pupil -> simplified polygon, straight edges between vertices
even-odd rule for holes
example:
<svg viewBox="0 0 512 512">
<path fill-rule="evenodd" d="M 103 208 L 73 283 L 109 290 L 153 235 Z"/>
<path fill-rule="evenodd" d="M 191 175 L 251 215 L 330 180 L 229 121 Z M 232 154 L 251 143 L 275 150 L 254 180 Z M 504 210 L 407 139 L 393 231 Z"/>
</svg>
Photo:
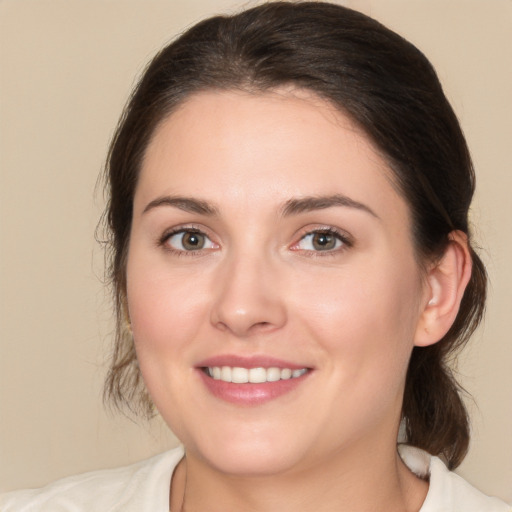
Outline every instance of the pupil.
<svg viewBox="0 0 512 512">
<path fill-rule="evenodd" d="M 334 236 L 326 233 L 316 233 L 313 238 L 313 244 L 316 249 L 324 250 L 333 248 L 335 244 Z"/>
<path fill-rule="evenodd" d="M 197 233 L 186 233 L 183 237 L 183 246 L 187 249 L 196 249 L 201 248 L 204 244 L 204 238 L 201 234 Z"/>
</svg>

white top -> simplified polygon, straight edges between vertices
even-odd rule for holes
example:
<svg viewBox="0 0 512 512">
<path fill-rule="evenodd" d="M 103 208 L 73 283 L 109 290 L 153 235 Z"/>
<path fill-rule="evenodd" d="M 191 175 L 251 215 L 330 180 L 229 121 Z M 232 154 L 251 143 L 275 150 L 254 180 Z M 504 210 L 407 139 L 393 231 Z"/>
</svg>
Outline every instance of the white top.
<svg viewBox="0 0 512 512">
<path fill-rule="evenodd" d="M 116 469 L 96 471 L 63 479 L 39 489 L 16 491 L 0 496 L 0 512 L 169 512 L 169 490 L 171 477 L 174 469 L 183 456 L 183 448 L 177 448 L 136 464 Z M 512 512 L 512 508 L 497 498 L 491 498 L 481 493 L 456 474 L 450 472 L 439 458 L 431 456 L 416 448 L 400 445 L 399 450 L 400 455 L 411 471 L 421 476 L 429 476 L 429 491 L 420 512 Z"/>
<path fill-rule="evenodd" d="M 419 512 L 512 512 L 512 507 L 499 499 L 488 496 L 479 491 L 458 475 L 448 470 L 442 460 L 417 448 L 405 445 L 398 445 L 398 450 L 402 459 L 412 472 L 419 476 L 429 478 L 429 489 L 425 500 Z"/>
</svg>

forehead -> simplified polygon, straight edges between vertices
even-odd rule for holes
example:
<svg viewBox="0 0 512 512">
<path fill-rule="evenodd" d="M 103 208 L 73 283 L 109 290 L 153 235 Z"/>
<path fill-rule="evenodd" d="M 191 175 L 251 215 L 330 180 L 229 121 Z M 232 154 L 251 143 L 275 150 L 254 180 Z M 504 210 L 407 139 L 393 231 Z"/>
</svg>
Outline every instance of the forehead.
<svg viewBox="0 0 512 512">
<path fill-rule="evenodd" d="M 193 95 L 158 126 L 145 155 L 135 199 L 137 208 L 163 194 L 193 194 L 224 205 L 243 203 L 246 210 L 255 205 L 259 211 L 265 205 L 294 197 L 342 193 L 362 202 L 370 201 L 380 210 L 401 208 L 401 215 L 407 209 L 391 183 L 391 171 L 368 138 L 349 117 L 324 100 L 310 92 L 298 90 L 279 90 L 262 94 L 233 91 L 208 91 Z"/>
</svg>

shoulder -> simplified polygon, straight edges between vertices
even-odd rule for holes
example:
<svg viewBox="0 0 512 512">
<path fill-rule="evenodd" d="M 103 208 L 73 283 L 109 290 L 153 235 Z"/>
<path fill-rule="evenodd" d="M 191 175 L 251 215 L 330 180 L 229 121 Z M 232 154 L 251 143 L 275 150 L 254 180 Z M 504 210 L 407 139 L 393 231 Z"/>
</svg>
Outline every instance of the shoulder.
<svg viewBox="0 0 512 512">
<path fill-rule="evenodd" d="M 432 456 L 417 448 L 399 444 L 399 452 L 402 459 L 409 469 L 418 475 L 429 479 L 429 491 L 420 512 L 512 512 L 512 507 L 497 498 L 487 496 L 478 490 L 458 475 L 448 470 L 444 463 L 438 457 Z"/>
<path fill-rule="evenodd" d="M 62 479 L 41 488 L 15 491 L 0 496 L 0 512 L 53 512 L 57 510 L 65 512 L 105 511 L 142 512 L 146 510 L 153 512 L 168 511 L 169 489 L 172 472 L 183 456 L 183 448 L 178 448 L 132 465 L 114 469 L 95 471 Z"/>
</svg>

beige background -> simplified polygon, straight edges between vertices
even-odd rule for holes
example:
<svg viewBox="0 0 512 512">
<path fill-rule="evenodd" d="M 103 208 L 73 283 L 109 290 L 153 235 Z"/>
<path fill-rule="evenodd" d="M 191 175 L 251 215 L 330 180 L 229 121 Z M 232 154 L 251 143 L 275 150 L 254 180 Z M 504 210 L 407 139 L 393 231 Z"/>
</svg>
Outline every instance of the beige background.
<svg viewBox="0 0 512 512">
<path fill-rule="evenodd" d="M 150 424 L 137 425 L 122 417 L 108 414 L 101 404 L 101 390 L 110 339 L 110 302 L 102 284 L 102 249 L 94 242 L 94 229 L 102 208 L 102 194 L 93 192 L 110 137 L 133 81 L 149 57 L 175 33 L 206 15 L 244 5 L 232 0 L 107 1 L 75 0 L 0 0 L 0 316 L 0 486 L 3 490 L 44 484 L 63 475 L 124 464 L 157 452 L 175 442 L 158 419 Z M 472 149 L 479 180 L 473 216 L 493 284 L 485 327 L 476 335 L 460 366 L 464 384 L 478 405 L 472 405 L 474 438 L 470 454 L 459 472 L 482 489 L 512 502 L 512 345 L 510 341 L 512 223 L 512 178 L 510 148 L 512 141 L 512 2 L 508 0 L 457 1 L 453 0 L 361 0 L 346 3 L 375 16 L 416 43 L 432 59 L 459 116 Z"/>
</svg>

